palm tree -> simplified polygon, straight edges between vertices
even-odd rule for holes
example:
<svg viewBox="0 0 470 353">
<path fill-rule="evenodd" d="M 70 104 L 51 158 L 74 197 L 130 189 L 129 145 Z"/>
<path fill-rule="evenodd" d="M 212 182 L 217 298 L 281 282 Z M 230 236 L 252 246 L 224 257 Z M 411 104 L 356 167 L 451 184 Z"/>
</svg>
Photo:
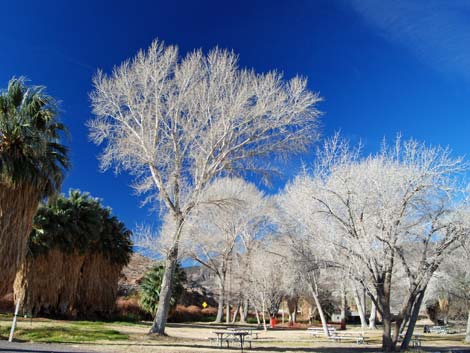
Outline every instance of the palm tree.
<svg viewBox="0 0 470 353">
<path fill-rule="evenodd" d="M 14 292 L 16 298 L 23 298 L 23 311 L 34 315 L 39 314 L 50 314 L 71 316 L 78 315 L 84 317 L 97 315 L 107 317 L 115 308 L 119 277 L 123 267 L 129 262 L 133 249 L 131 238 L 132 232 L 116 217 L 112 215 L 111 209 L 102 205 L 100 199 L 93 197 L 88 193 L 70 189 L 68 196 L 58 195 L 48 200 L 47 204 L 41 203 L 34 218 L 32 231 L 29 239 L 27 256 L 16 276 Z"/>
<path fill-rule="evenodd" d="M 163 264 L 156 264 L 145 274 L 141 282 L 140 305 L 142 309 L 153 315 L 156 313 L 158 306 L 161 285 L 164 272 L 164 268 Z M 175 271 L 170 304 L 174 308 L 178 299 L 183 294 L 184 288 L 183 284 L 186 283 L 186 274 L 179 264 L 177 264 Z"/>
<path fill-rule="evenodd" d="M 9 83 L 6 91 L 0 93 L 0 295 L 8 291 L 11 287 L 18 268 L 24 259 L 28 238 L 32 228 L 32 221 L 40 200 L 52 195 L 59 190 L 69 164 L 67 149 L 61 142 L 61 133 L 65 130 L 64 125 L 59 122 L 57 106 L 55 99 L 45 93 L 45 88 L 38 86 L 26 87 L 24 78 L 12 78 Z"/>
</svg>

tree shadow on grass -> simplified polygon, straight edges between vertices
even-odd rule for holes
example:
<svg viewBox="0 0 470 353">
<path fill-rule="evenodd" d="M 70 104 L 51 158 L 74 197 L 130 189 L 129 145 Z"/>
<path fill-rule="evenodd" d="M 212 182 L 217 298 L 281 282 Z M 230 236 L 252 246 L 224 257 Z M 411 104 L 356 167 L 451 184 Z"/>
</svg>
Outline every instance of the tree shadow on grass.
<svg viewBox="0 0 470 353">
<path fill-rule="evenodd" d="M 84 351 L 60 351 L 48 349 L 45 350 L 41 349 L 32 349 L 27 348 L 23 349 L 19 348 L 0 348 L 0 352 L 4 352 L 13 353 L 17 352 L 18 353 L 57 353 L 88 353 Z"/>
</svg>

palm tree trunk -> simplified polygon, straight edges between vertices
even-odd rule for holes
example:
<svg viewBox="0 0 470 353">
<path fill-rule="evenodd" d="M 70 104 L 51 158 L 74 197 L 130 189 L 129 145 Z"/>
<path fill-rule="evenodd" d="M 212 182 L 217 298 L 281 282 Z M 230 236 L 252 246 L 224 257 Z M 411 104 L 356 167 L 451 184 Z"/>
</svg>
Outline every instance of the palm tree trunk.
<svg viewBox="0 0 470 353">
<path fill-rule="evenodd" d="M 22 312 L 30 315 L 34 315 L 47 312 L 54 315 L 63 316 L 74 316 L 79 313 L 79 304 L 83 302 L 79 296 L 80 288 L 80 284 L 84 268 L 85 255 L 82 255 L 75 252 L 71 253 L 65 253 L 57 249 L 53 249 L 46 254 L 42 254 L 36 257 L 27 257 L 16 274 L 14 285 L 14 295 L 15 301 L 21 298 L 21 306 Z M 109 289 L 108 285 L 104 286 Z"/>
<path fill-rule="evenodd" d="M 38 192 L 32 187 L 28 185 L 24 185 L 20 187 L 12 188 L 0 183 L 0 267 L 1 271 L 0 284 L 0 296 L 12 291 L 14 281 L 16 274 L 24 260 L 26 254 L 28 241 L 32 228 L 33 218 L 37 210 L 39 199 Z"/>
</svg>

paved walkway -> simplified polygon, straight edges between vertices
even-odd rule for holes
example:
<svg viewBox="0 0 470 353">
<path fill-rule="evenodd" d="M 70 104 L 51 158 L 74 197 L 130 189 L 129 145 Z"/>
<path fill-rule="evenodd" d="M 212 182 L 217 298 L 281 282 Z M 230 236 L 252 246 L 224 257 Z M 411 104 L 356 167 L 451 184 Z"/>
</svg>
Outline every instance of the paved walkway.
<svg viewBox="0 0 470 353">
<path fill-rule="evenodd" d="M 91 353 L 74 347 L 72 347 L 70 345 L 50 344 L 24 343 L 10 343 L 6 341 L 0 341 L 0 353 L 8 352 L 11 353 Z"/>
</svg>

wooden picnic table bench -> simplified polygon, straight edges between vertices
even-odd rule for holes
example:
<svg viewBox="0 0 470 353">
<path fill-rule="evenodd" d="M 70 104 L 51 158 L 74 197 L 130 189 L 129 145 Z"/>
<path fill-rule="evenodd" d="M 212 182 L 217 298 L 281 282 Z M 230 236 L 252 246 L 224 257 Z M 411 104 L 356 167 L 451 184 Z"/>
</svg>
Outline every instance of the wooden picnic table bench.
<svg viewBox="0 0 470 353">
<path fill-rule="evenodd" d="M 448 334 L 449 332 L 449 327 L 447 326 L 433 326 L 429 327 L 429 329 L 430 334 L 431 333 L 444 334 Z"/>
<path fill-rule="evenodd" d="M 336 342 L 340 342 L 344 340 L 351 340 L 356 341 L 357 344 L 362 344 L 366 343 L 366 339 L 363 332 L 338 332 L 330 336 L 330 340 L 332 340 Z"/>
<path fill-rule="evenodd" d="M 309 327 L 311 328 L 307 328 L 307 332 L 313 336 L 318 336 L 325 335 L 324 328 L 322 327 Z M 334 335 L 336 332 L 336 328 L 331 326 L 328 326 L 327 329 L 328 329 L 329 335 Z"/>
</svg>

